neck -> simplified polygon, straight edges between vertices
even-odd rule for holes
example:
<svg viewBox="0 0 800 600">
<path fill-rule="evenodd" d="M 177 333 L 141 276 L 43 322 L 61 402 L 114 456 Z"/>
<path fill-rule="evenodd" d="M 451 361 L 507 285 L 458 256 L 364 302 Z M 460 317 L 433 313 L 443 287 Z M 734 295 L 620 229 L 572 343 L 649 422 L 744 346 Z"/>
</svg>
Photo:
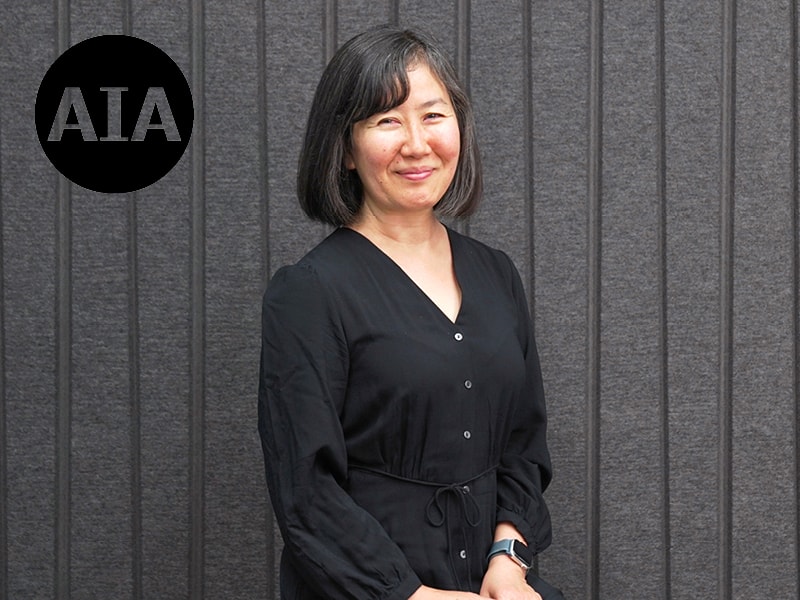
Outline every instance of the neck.
<svg viewBox="0 0 800 600">
<path fill-rule="evenodd" d="M 438 238 L 445 229 L 432 211 L 427 211 L 417 214 L 390 215 L 378 214 L 369 210 L 362 210 L 358 217 L 349 227 L 371 239 L 387 242 L 399 245 L 418 245 L 432 242 Z"/>
</svg>

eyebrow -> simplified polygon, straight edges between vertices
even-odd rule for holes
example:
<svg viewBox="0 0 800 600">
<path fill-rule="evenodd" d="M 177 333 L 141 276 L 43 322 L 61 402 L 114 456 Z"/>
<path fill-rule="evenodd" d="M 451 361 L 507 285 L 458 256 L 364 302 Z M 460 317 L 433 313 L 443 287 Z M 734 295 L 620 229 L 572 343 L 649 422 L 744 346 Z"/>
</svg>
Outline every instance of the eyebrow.
<svg viewBox="0 0 800 600">
<path fill-rule="evenodd" d="M 425 110 L 437 105 L 441 105 L 450 106 L 450 103 L 441 97 L 437 97 L 423 102 L 415 107 L 415 110 Z M 379 112 L 372 115 L 364 120 L 380 117 L 382 115 L 384 115 L 394 109 L 390 109 L 384 112 Z"/>
<path fill-rule="evenodd" d="M 440 97 L 426 101 L 416 107 L 418 110 L 423 109 L 429 108 L 436 105 L 441 104 L 446 104 L 444 105 L 450 104 Z"/>
</svg>

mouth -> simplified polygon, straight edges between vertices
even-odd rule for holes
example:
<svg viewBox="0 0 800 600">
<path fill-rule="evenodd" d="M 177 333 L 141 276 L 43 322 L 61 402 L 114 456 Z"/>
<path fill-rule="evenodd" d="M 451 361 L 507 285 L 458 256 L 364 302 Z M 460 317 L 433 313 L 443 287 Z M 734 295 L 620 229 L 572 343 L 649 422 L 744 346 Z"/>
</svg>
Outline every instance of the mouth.
<svg viewBox="0 0 800 600">
<path fill-rule="evenodd" d="M 410 181 L 421 181 L 429 177 L 435 169 L 427 167 L 419 167 L 417 168 L 410 168 L 397 171 L 398 175 Z"/>
</svg>

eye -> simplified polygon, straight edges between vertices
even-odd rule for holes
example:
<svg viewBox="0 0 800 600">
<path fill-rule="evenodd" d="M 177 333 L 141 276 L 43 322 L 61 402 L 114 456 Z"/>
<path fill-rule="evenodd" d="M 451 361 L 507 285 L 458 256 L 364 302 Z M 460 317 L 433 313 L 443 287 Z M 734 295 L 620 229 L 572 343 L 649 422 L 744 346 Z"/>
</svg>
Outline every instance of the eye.
<svg viewBox="0 0 800 600">
<path fill-rule="evenodd" d="M 435 121 L 441 119 L 445 117 L 445 115 L 438 113 L 433 112 L 431 113 L 427 113 L 424 118 L 424 120 L 429 121 Z"/>
<path fill-rule="evenodd" d="M 392 117 L 383 117 L 379 119 L 378 119 L 376 123 L 376 124 L 381 126 L 386 125 L 392 125 L 398 122 L 396 118 Z"/>
</svg>

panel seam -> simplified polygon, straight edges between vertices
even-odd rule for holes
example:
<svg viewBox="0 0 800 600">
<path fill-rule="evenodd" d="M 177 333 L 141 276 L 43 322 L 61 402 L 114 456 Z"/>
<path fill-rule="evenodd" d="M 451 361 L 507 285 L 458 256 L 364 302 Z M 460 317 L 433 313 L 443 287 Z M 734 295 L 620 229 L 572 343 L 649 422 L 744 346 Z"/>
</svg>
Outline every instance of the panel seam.
<svg viewBox="0 0 800 600">
<path fill-rule="evenodd" d="M 205 509 L 204 486 L 205 456 L 204 440 L 205 384 L 205 234 L 206 221 L 205 190 L 205 39 L 203 1 L 191 0 L 189 25 L 192 96 L 195 108 L 195 123 L 191 144 L 191 166 L 190 189 L 191 217 L 190 243 L 191 247 L 190 266 L 190 370 L 189 495 L 190 546 L 189 551 L 189 597 L 200 600 L 204 597 L 204 544 L 205 532 L 204 513 Z"/>
<path fill-rule="evenodd" d="M 667 247 L 668 243 L 667 226 L 667 162 L 666 139 L 666 82 L 665 15 L 664 0 L 656 0 L 656 72 L 657 154 L 658 239 L 659 273 L 659 342 L 661 361 L 659 377 L 659 393 L 661 429 L 662 495 L 662 554 L 664 583 L 662 597 L 666 600 L 671 599 L 671 541 L 670 478 L 669 381 L 668 280 Z"/>
<path fill-rule="evenodd" d="M 721 149 L 720 214 L 720 317 L 719 430 L 719 487 L 718 491 L 719 511 L 719 600 L 726 600 L 732 597 L 732 433 L 734 323 L 733 319 L 734 287 L 734 267 L 733 262 L 734 244 L 735 164 L 735 91 L 736 45 L 736 11 L 735 0 L 724 0 L 723 5 L 723 26 L 721 77 Z"/>
<path fill-rule="evenodd" d="M 587 529 L 587 566 L 587 597 L 593 600 L 600 600 L 600 494 L 601 380 L 600 376 L 601 358 L 601 297 L 602 175 L 603 27 L 603 0 L 591 0 L 589 19 L 589 109 L 588 188 L 587 258 L 588 278 L 587 318 L 588 332 L 587 357 L 587 480 L 588 484 Z"/>
</svg>

